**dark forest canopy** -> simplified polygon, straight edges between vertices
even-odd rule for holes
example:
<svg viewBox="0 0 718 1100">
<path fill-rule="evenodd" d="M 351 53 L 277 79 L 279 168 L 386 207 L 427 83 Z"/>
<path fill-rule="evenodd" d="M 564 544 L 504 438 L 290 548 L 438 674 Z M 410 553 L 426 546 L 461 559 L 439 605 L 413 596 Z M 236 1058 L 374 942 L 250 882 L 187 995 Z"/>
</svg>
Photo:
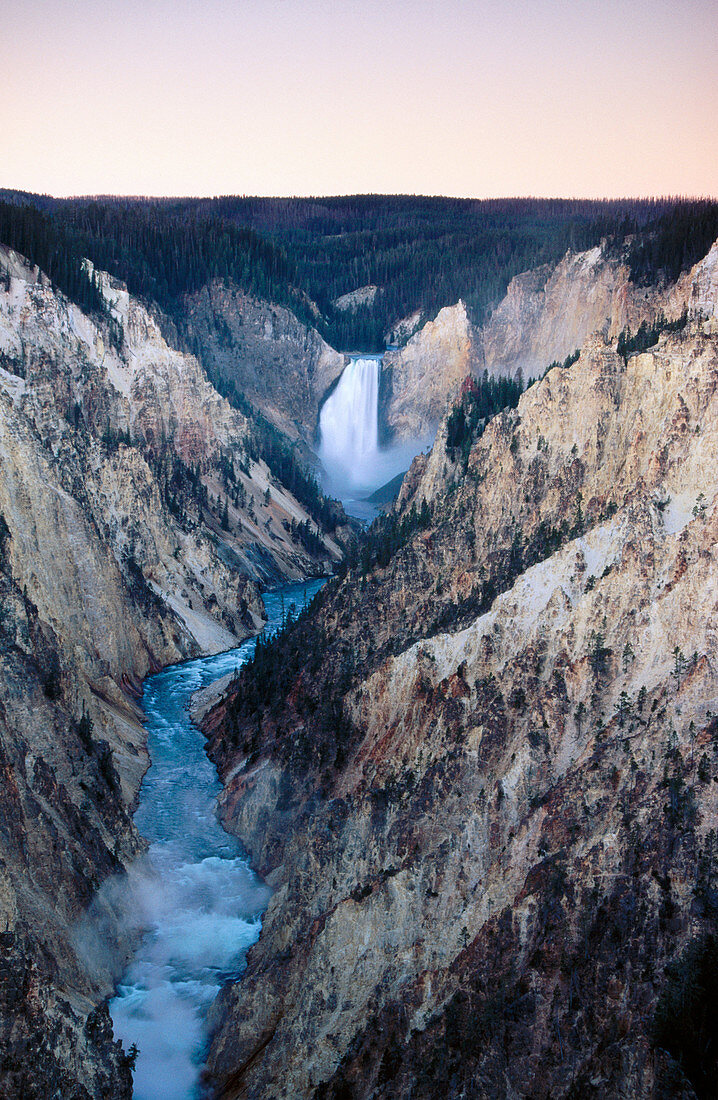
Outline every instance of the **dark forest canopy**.
<svg viewBox="0 0 718 1100">
<path fill-rule="evenodd" d="M 421 309 L 427 317 L 463 297 L 473 319 L 479 323 L 500 300 L 512 276 L 538 264 L 556 262 L 569 248 L 580 251 L 608 238 L 615 250 L 625 248 L 637 282 L 673 279 L 703 255 L 718 234 L 718 201 L 669 199 L 629 200 L 458 199 L 376 195 L 310 199 L 222 197 L 211 199 L 98 198 L 62 200 L 0 190 L 0 241 L 20 250 L 49 273 L 58 286 L 85 307 L 95 302 L 78 265 L 82 255 L 126 282 L 133 293 L 157 303 L 183 330 L 183 297 L 215 277 L 231 280 L 247 291 L 292 309 L 340 350 L 380 350 L 393 323 Z M 338 311 L 331 303 L 341 295 L 370 284 L 380 288 L 373 301 L 353 311 Z"/>
</svg>

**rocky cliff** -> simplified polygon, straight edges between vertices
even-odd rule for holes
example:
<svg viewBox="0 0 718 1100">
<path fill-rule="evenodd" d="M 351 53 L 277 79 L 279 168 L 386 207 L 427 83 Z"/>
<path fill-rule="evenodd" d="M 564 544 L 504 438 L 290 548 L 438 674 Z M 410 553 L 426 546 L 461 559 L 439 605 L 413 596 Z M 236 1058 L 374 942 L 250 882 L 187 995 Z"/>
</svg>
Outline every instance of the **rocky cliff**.
<svg viewBox="0 0 718 1100">
<path fill-rule="evenodd" d="M 628 265 L 603 246 L 583 253 L 568 253 L 560 262 L 523 273 L 512 280 L 505 297 L 482 328 L 473 326 L 462 301 L 443 310 L 419 327 L 419 314 L 407 319 L 406 344 L 387 350 L 383 365 L 380 412 L 384 434 L 395 439 L 421 438 L 433 433 L 468 372 L 515 376 L 520 370 L 526 378 L 540 376 L 552 361 L 562 361 L 596 331 L 613 340 L 624 327 L 637 328 L 641 320 L 652 320 L 661 309 L 685 303 L 684 279 L 669 296 L 655 288 L 641 288 L 631 283 Z M 214 374 L 246 397 L 291 438 L 313 445 L 320 403 L 345 366 L 346 358 L 327 345 L 313 328 L 299 322 L 289 310 L 255 299 L 230 284 L 217 280 L 184 300 L 185 336 Z M 366 288 L 347 296 L 346 308 L 353 308 L 357 296 L 376 288 Z"/>
<path fill-rule="evenodd" d="M 434 431 L 445 412 L 448 400 L 457 393 L 463 379 L 477 368 L 475 335 L 462 301 L 455 306 L 442 309 L 434 320 L 428 322 L 399 349 L 386 351 L 382 373 L 383 417 L 390 434 L 399 439 L 425 436 Z"/>
<path fill-rule="evenodd" d="M 635 331 L 643 320 L 651 324 L 661 313 L 670 319 L 678 317 L 684 309 L 705 315 L 714 308 L 715 263 L 699 265 L 693 273 L 686 273 L 671 288 L 641 287 L 631 282 L 629 267 L 604 245 L 582 253 L 568 253 L 558 264 L 540 267 L 514 277 L 505 296 L 482 327 L 472 326 L 462 303 L 441 310 L 436 319 L 425 324 L 402 348 L 389 350 L 384 359 L 384 420 L 390 432 L 398 438 L 420 437 L 434 431 L 468 373 L 515 377 L 520 371 L 525 379 L 540 377 L 553 361 L 562 362 L 596 333 L 613 342 L 625 327 Z"/>
<path fill-rule="evenodd" d="M 442 430 L 429 459 L 416 460 L 390 540 L 325 590 L 313 613 L 290 632 L 263 663 L 261 689 L 247 675 L 204 720 L 211 750 L 224 778 L 223 818 L 245 843 L 275 891 L 242 982 L 226 988 L 217 1003 L 208 1069 L 217 1097 L 518 1097 L 711 1096 L 716 1070 L 712 991 L 718 978 L 717 726 L 718 358 L 714 251 L 685 281 L 703 312 L 643 354 L 621 359 L 608 332 L 584 339 L 582 357 L 568 369 L 556 368 L 475 438 L 464 469 L 447 456 Z"/>
<path fill-rule="evenodd" d="M 132 1092 L 129 1065 L 113 1039 L 104 1000 L 112 989 L 112 959 L 121 960 L 124 948 L 108 915 L 107 959 L 102 967 L 84 954 L 75 934 L 103 878 L 120 872 L 143 848 L 130 817 L 147 761 L 139 700 L 144 675 L 166 663 L 233 646 L 261 626 L 263 612 L 258 582 L 319 572 L 340 554 L 335 543 L 318 534 L 309 553 L 296 528 L 317 532 L 300 504 L 246 453 L 247 421 L 213 390 L 196 360 L 167 346 L 156 319 L 118 284 L 98 273 L 109 313 L 90 318 L 56 292 L 42 273 L 8 250 L 0 249 L 0 758 L 3 792 L 0 808 L 0 1097 L 126 1097 Z"/>
<path fill-rule="evenodd" d="M 222 379 L 225 386 L 233 386 L 291 438 L 313 444 L 321 400 L 345 367 L 346 357 L 329 346 L 313 328 L 302 323 L 286 308 L 256 299 L 230 284 L 215 280 L 199 292 L 186 298 L 184 304 L 187 338 L 197 349 L 210 370 Z"/>
<path fill-rule="evenodd" d="M 553 361 L 561 361 L 581 347 L 590 335 L 600 333 L 606 340 L 614 340 L 626 326 L 635 331 L 643 319 L 651 323 L 661 311 L 668 317 L 676 317 L 686 308 L 706 307 L 711 295 L 693 296 L 693 280 L 710 281 L 709 265 L 702 265 L 694 276 L 687 272 L 673 288 L 641 287 L 631 282 L 629 266 L 602 245 L 583 253 L 569 253 L 554 267 L 547 266 L 519 275 L 512 280 L 505 297 L 478 334 L 479 366 L 494 375 L 523 373 L 526 378 L 540 376 Z"/>
</svg>

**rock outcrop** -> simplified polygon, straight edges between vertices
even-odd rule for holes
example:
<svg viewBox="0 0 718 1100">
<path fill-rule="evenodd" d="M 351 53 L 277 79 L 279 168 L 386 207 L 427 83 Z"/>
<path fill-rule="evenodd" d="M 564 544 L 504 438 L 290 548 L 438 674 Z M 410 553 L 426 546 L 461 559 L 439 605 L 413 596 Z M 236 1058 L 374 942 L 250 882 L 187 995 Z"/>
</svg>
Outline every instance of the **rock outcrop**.
<svg viewBox="0 0 718 1100">
<path fill-rule="evenodd" d="M 554 360 L 560 362 L 584 345 L 587 338 L 599 332 L 606 340 L 614 340 L 626 326 L 635 331 L 643 320 L 650 322 L 664 309 L 671 315 L 680 302 L 679 314 L 685 303 L 685 292 L 680 284 L 669 297 L 659 289 L 640 287 L 630 281 L 630 270 L 620 257 L 609 254 L 602 245 L 582 253 L 569 252 L 554 268 L 548 265 L 516 276 L 511 282 L 505 297 L 478 334 L 480 367 L 493 375 L 514 375 L 521 370 L 525 378 L 539 377 Z"/>
<path fill-rule="evenodd" d="M 450 397 L 455 396 L 464 378 L 475 370 L 477 365 L 474 332 L 463 301 L 454 306 L 442 309 L 434 320 L 428 322 L 407 341 L 403 348 L 386 351 L 382 366 L 382 417 L 392 436 L 397 439 L 422 438 L 433 433 L 444 414 Z"/>
<path fill-rule="evenodd" d="M 225 782 L 222 819 L 241 838 L 275 890 L 242 982 L 226 987 L 213 1010 L 214 1034 L 207 1069 L 216 1094 L 224 1098 L 459 1097 L 708 1096 L 716 1068 L 706 1010 L 716 969 L 714 939 L 718 929 L 718 754 L 716 620 L 718 604 L 718 332 L 714 320 L 694 317 L 681 332 L 664 335 L 651 351 L 623 360 L 601 334 L 583 340 L 581 359 L 568 369 L 555 368 L 525 393 L 516 410 L 494 417 L 460 469 L 446 455 L 442 430 L 430 457 L 418 460 L 403 497 L 404 538 L 328 587 L 312 617 L 284 639 L 258 693 L 246 679 L 203 720 Z M 716 249 L 684 281 L 709 295 Z M 426 502 L 431 518 L 410 524 L 411 507 Z"/>
<path fill-rule="evenodd" d="M 553 362 L 563 362 L 595 334 L 613 342 L 625 327 L 635 332 L 643 320 L 652 324 L 660 314 L 675 320 L 683 311 L 702 316 L 712 315 L 716 294 L 715 280 L 718 261 L 714 253 L 670 288 L 641 287 L 631 282 L 628 265 L 601 245 L 582 253 L 569 252 L 556 266 L 548 265 L 520 274 L 510 282 L 506 295 L 483 326 L 477 328 L 470 323 L 463 303 L 445 309 L 416 332 L 403 348 L 389 350 L 384 358 L 383 415 L 386 426 L 396 438 L 421 437 L 433 432 L 468 373 L 515 377 L 520 372 L 525 379 L 540 377 Z"/>
<path fill-rule="evenodd" d="M 379 289 L 376 285 L 366 285 L 341 295 L 332 302 L 333 306 L 340 311 L 356 312 L 360 308 L 372 305 Z"/>
<path fill-rule="evenodd" d="M 417 331 L 421 327 L 423 315 L 423 310 L 420 309 L 415 311 L 411 314 L 395 322 L 385 334 L 385 344 L 394 351 L 397 347 L 406 343 Z"/>
</svg>

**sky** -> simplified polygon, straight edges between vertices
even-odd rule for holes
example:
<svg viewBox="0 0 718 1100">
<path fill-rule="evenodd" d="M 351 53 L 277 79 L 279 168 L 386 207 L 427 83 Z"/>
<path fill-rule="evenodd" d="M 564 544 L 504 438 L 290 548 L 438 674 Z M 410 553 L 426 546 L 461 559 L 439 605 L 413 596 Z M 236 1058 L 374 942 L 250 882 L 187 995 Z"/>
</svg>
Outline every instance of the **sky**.
<svg viewBox="0 0 718 1100">
<path fill-rule="evenodd" d="M 438 194 L 471 197 L 524 195 L 598 197 L 669 194 L 714 195 L 718 193 L 718 12 L 715 0 L 523 0 L 114 0 L 0 0 L 0 186 L 53 194 L 245 195 L 318 195 L 368 193 Z"/>
</svg>

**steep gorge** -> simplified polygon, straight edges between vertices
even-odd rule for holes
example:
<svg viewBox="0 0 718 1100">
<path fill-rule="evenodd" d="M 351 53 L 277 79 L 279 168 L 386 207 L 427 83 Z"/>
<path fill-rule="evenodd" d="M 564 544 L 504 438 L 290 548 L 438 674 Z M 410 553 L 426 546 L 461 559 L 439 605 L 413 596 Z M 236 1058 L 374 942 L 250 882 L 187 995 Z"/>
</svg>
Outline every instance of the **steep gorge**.
<svg viewBox="0 0 718 1100">
<path fill-rule="evenodd" d="M 680 1032 L 670 996 L 690 965 L 709 967 L 716 922 L 717 735 L 718 335 L 716 320 L 718 245 L 708 256 L 671 291 L 653 293 L 645 308 L 676 316 L 687 305 L 691 314 L 684 330 L 663 335 L 651 351 L 622 360 L 614 342 L 626 314 L 588 339 L 574 366 L 554 369 L 474 441 L 465 470 L 447 454 L 443 426 L 430 456 L 416 459 L 399 502 L 405 516 L 426 501 L 431 515 L 384 564 L 358 568 L 326 588 L 313 613 L 282 641 L 263 693 L 235 685 L 204 721 L 223 780 L 222 819 L 243 841 L 275 890 L 242 983 L 225 988 L 214 1010 L 215 1033 L 207 1069 L 219 1097 L 261 1097 L 707 1096 L 714 1063 L 695 1064 L 684 1033 L 701 1032 L 701 1001 Z M 310 654 L 323 653 L 295 672 L 295 649 Z"/>
<path fill-rule="evenodd" d="M 226 781 L 223 814 L 276 889 L 243 986 L 229 986 L 217 1006 L 209 1072 L 224 1096 L 560 1095 L 568 1076 L 577 1095 L 647 1090 L 678 1070 L 650 1048 L 649 1025 L 669 959 L 714 922 L 713 758 L 716 411 L 716 249 L 670 291 L 641 292 L 625 306 L 625 273 L 604 293 L 604 262 L 568 257 L 563 277 L 538 275 L 491 339 L 472 330 L 461 306 L 444 311 L 391 359 L 396 433 L 435 423 L 468 371 L 512 372 L 525 352 L 542 367 L 580 341 L 585 353 L 569 371 L 553 371 L 474 443 L 466 469 L 445 447 L 445 425 L 430 456 L 416 459 L 401 496 L 402 515 L 427 507 L 431 516 L 388 561 L 334 582 L 313 618 L 298 629 L 307 671 L 293 678 L 283 671 L 263 717 L 230 697 L 206 718 L 211 748 Z M 256 630 L 262 619 L 259 584 L 323 572 L 340 559 L 340 546 L 246 449 L 248 421 L 213 390 L 196 358 L 173 349 L 162 336 L 162 320 L 105 275 L 98 276 L 111 317 L 87 317 L 17 255 L 2 249 L 0 280 L 0 663 L 0 748 L 4 790 L 0 879 L 0 1096 L 129 1097 L 130 1065 L 112 1039 L 104 1002 L 129 948 L 106 912 L 107 957 L 88 959 L 75 932 L 103 880 L 125 869 L 143 848 L 130 817 L 147 759 L 137 692 L 146 672 L 186 656 L 223 649 Z M 254 319 L 256 402 L 275 423 L 301 436 L 344 361 L 276 307 L 246 299 L 239 312 Z M 689 326 L 625 365 L 613 347 L 623 322 L 679 313 L 690 307 Z M 231 288 L 218 284 L 201 308 L 235 309 Z M 628 952 L 645 966 L 640 977 L 615 965 Z"/>
<path fill-rule="evenodd" d="M 87 953 L 77 931 L 103 880 L 124 870 L 144 849 L 130 818 L 148 760 L 138 699 L 146 673 L 188 656 L 223 650 L 256 632 L 265 617 L 258 586 L 272 580 L 323 573 L 342 553 L 334 540 L 316 528 L 303 506 L 274 479 L 265 465 L 246 456 L 247 421 L 213 390 L 196 359 L 166 345 L 156 318 L 112 279 L 98 276 L 111 315 L 90 317 L 56 291 L 41 272 L 15 253 L 0 247 L 0 761 L 2 780 L 0 876 L 0 1097 L 130 1097 L 130 1065 L 113 1039 L 105 1002 L 129 948 L 110 907 L 102 914 L 106 940 L 101 958 Z M 311 553 L 295 532 L 299 524 L 316 534 Z"/>
</svg>

